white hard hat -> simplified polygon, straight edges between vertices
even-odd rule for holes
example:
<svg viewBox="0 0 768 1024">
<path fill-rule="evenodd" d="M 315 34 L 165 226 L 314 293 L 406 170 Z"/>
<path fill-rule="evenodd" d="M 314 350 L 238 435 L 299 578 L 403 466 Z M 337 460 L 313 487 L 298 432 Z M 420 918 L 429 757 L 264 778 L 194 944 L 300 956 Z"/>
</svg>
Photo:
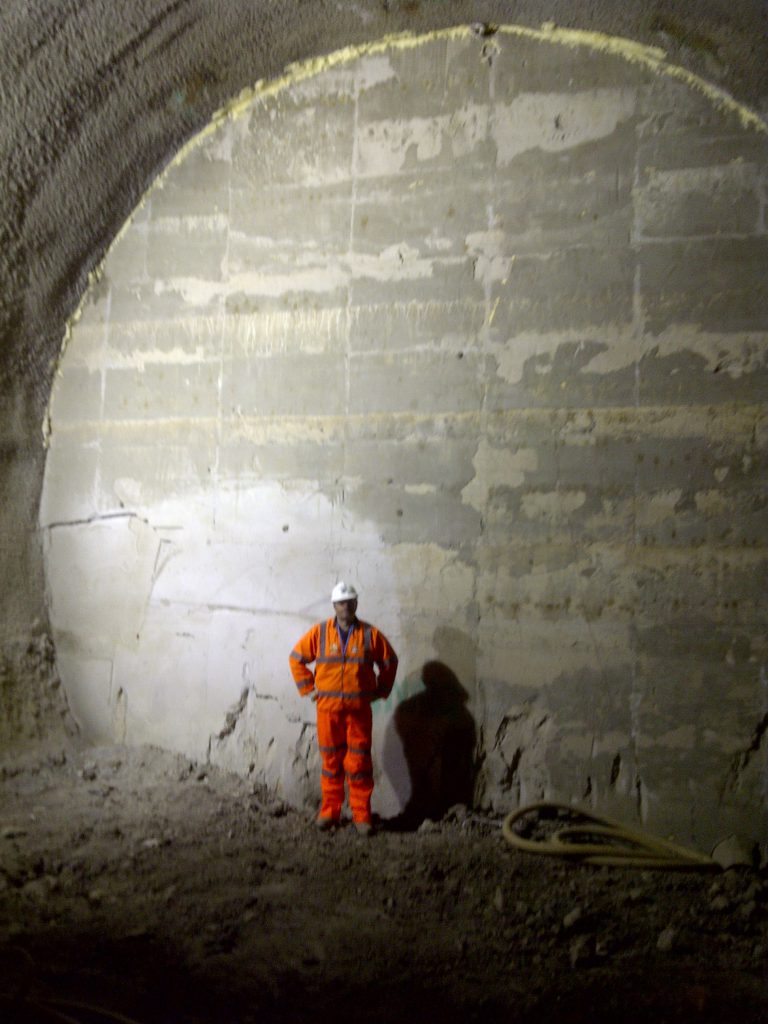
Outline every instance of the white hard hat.
<svg viewBox="0 0 768 1024">
<path fill-rule="evenodd" d="M 331 596 L 331 600 L 333 603 L 357 599 L 358 595 L 354 586 L 343 581 L 339 581 L 333 589 Z"/>
</svg>

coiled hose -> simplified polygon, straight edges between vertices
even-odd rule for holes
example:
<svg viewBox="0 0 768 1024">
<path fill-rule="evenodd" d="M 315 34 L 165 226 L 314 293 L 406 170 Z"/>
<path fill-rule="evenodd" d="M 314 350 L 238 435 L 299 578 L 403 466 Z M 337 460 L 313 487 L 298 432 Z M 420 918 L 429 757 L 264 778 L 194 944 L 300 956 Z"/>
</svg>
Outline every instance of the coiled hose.
<svg viewBox="0 0 768 1024">
<path fill-rule="evenodd" d="M 504 820 L 502 829 L 505 839 L 516 848 L 527 852 L 576 859 L 588 864 L 649 869 L 719 871 L 721 866 L 709 857 L 689 848 L 628 828 L 619 822 L 567 804 L 542 801 L 530 804 L 511 813 Z M 527 815 L 536 814 L 544 818 L 543 812 L 567 815 L 570 821 L 552 834 L 541 840 L 525 838 L 514 830 L 514 824 Z"/>
</svg>

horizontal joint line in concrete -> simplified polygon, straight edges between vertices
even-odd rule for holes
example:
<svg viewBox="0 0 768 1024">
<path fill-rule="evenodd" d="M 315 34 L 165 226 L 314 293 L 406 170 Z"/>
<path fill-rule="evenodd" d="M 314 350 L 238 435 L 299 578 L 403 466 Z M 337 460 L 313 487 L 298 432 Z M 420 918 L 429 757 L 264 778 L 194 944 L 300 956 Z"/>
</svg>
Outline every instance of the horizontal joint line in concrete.
<svg viewBox="0 0 768 1024">
<path fill-rule="evenodd" d="M 672 235 L 650 236 L 643 234 L 634 235 L 632 241 L 633 246 L 662 245 L 676 245 L 700 242 L 748 241 L 765 238 L 766 232 L 761 230 L 756 230 L 748 234 L 742 233 L 731 233 L 721 232 L 710 234 Z"/>
<path fill-rule="evenodd" d="M 588 414 L 596 419 L 607 416 L 626 416 L 628 421 L 679 412 L 688 415 L 703 415 L 722 416 L 729 413 L 741 416 L 753 416 L 761 420 L 768 415 L 765 405 L 746 405 L 734 402 L 693 404 L 682 402 L 678 404 L 654 405 L 591 406 L 567 407 L 559 405 L 545 406 L 526 406 L 488 411 L 484 413 L 480 410 L 441 410 L 419 413 L 408 411 L 379 411 L 331 415 L 251 415 L 190 418 L 157 418 L 114 420 L 83 420 L 76 423 L 56 424 L 52 437 L 90 430 L 94 432 L 189 426 L 215 429 L 219 424 L 235 433 L 237 427 L 246 428 L 287 425 L 335 426 L 380 421 L 411 422 L 415 424 L 426 424 L 448 420 L 467 423 L 479 422 L 483 415 L 491 422 L 526 418 L 542 420 L 558 417 L 565 418 Z"/>
<path fill-rule="evenodd" d="M 262 616 L 295 618 L 303 615 L 302 611 L 284 611 L 270 607 L 266 608 L 257 608 L 246 606 L 180 600 L 176 599 L 159 599 L 151 602 L 153 606 L 188 608 L 199 608 L 203 607 L 210 611 L 221 611 L 239 613 L 245 613 L 257 616 Z"/>
</svg>

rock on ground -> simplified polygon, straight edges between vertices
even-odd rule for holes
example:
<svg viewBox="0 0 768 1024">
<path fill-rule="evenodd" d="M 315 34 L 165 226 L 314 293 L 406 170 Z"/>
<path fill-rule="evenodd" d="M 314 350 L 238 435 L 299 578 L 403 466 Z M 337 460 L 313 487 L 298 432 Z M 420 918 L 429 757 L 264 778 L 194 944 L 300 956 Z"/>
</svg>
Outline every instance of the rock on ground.
<svg viewBox="0 0 768 1024">
<path fill-rule="evenodd" d="M 248 781 L 155 749 L 103 748 L 8 764 L 0 770 L 0 1015 L 4 1021 L 42 1021 L 45 1008 L 86 1024 L 89 1005 L 142 1023 L 299 1022 L 363 1016 L 369 1022 L 420 1020 L 427 1014 L 443 1021 L 671 1022 L 676 1021 L 761 1023 L 768 1018 L 768 990 L 765 985 L 768 885 L 765 872 L 741 867 L 718 875 L 642 872 L 581 866 L 519 853 L 504 841 L 498 821 L 458 813 L 422 832 L 387 831 L 385 822 L 371 841 L 361 842 L 350 827 L 319 835 L 306 817 L 253 790 Z"/>
</svg>

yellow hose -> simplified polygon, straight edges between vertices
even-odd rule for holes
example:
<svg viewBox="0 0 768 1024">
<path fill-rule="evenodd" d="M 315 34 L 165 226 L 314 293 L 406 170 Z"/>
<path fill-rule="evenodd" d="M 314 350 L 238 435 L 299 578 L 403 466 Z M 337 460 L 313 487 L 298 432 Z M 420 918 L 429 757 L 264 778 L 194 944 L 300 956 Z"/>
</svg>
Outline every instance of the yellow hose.
<svg viewBox="0 0 768 1024">
<path fill-rule="evenodd" d="M 720 870 L 720 866 L 708 856 L 671 842 L 628 828 L 619 822 L 567 804 L 543 801 L 530 804 L 511 813 L 504 820 L 502 829 L 505 839 L 516 848 L 527 852 L 578 859 L 585 863 L 596 865 L 657 869 Z M 531 840 L 523 838 L 514 831 L 513 826 L 523 816 L 543 810 L 567 812 L 575 821 L 561 828 L 552 836 L 545 840 Z M 578 841 L 596 837 L 606 837 L 604 842 Z"/>
</svg>

